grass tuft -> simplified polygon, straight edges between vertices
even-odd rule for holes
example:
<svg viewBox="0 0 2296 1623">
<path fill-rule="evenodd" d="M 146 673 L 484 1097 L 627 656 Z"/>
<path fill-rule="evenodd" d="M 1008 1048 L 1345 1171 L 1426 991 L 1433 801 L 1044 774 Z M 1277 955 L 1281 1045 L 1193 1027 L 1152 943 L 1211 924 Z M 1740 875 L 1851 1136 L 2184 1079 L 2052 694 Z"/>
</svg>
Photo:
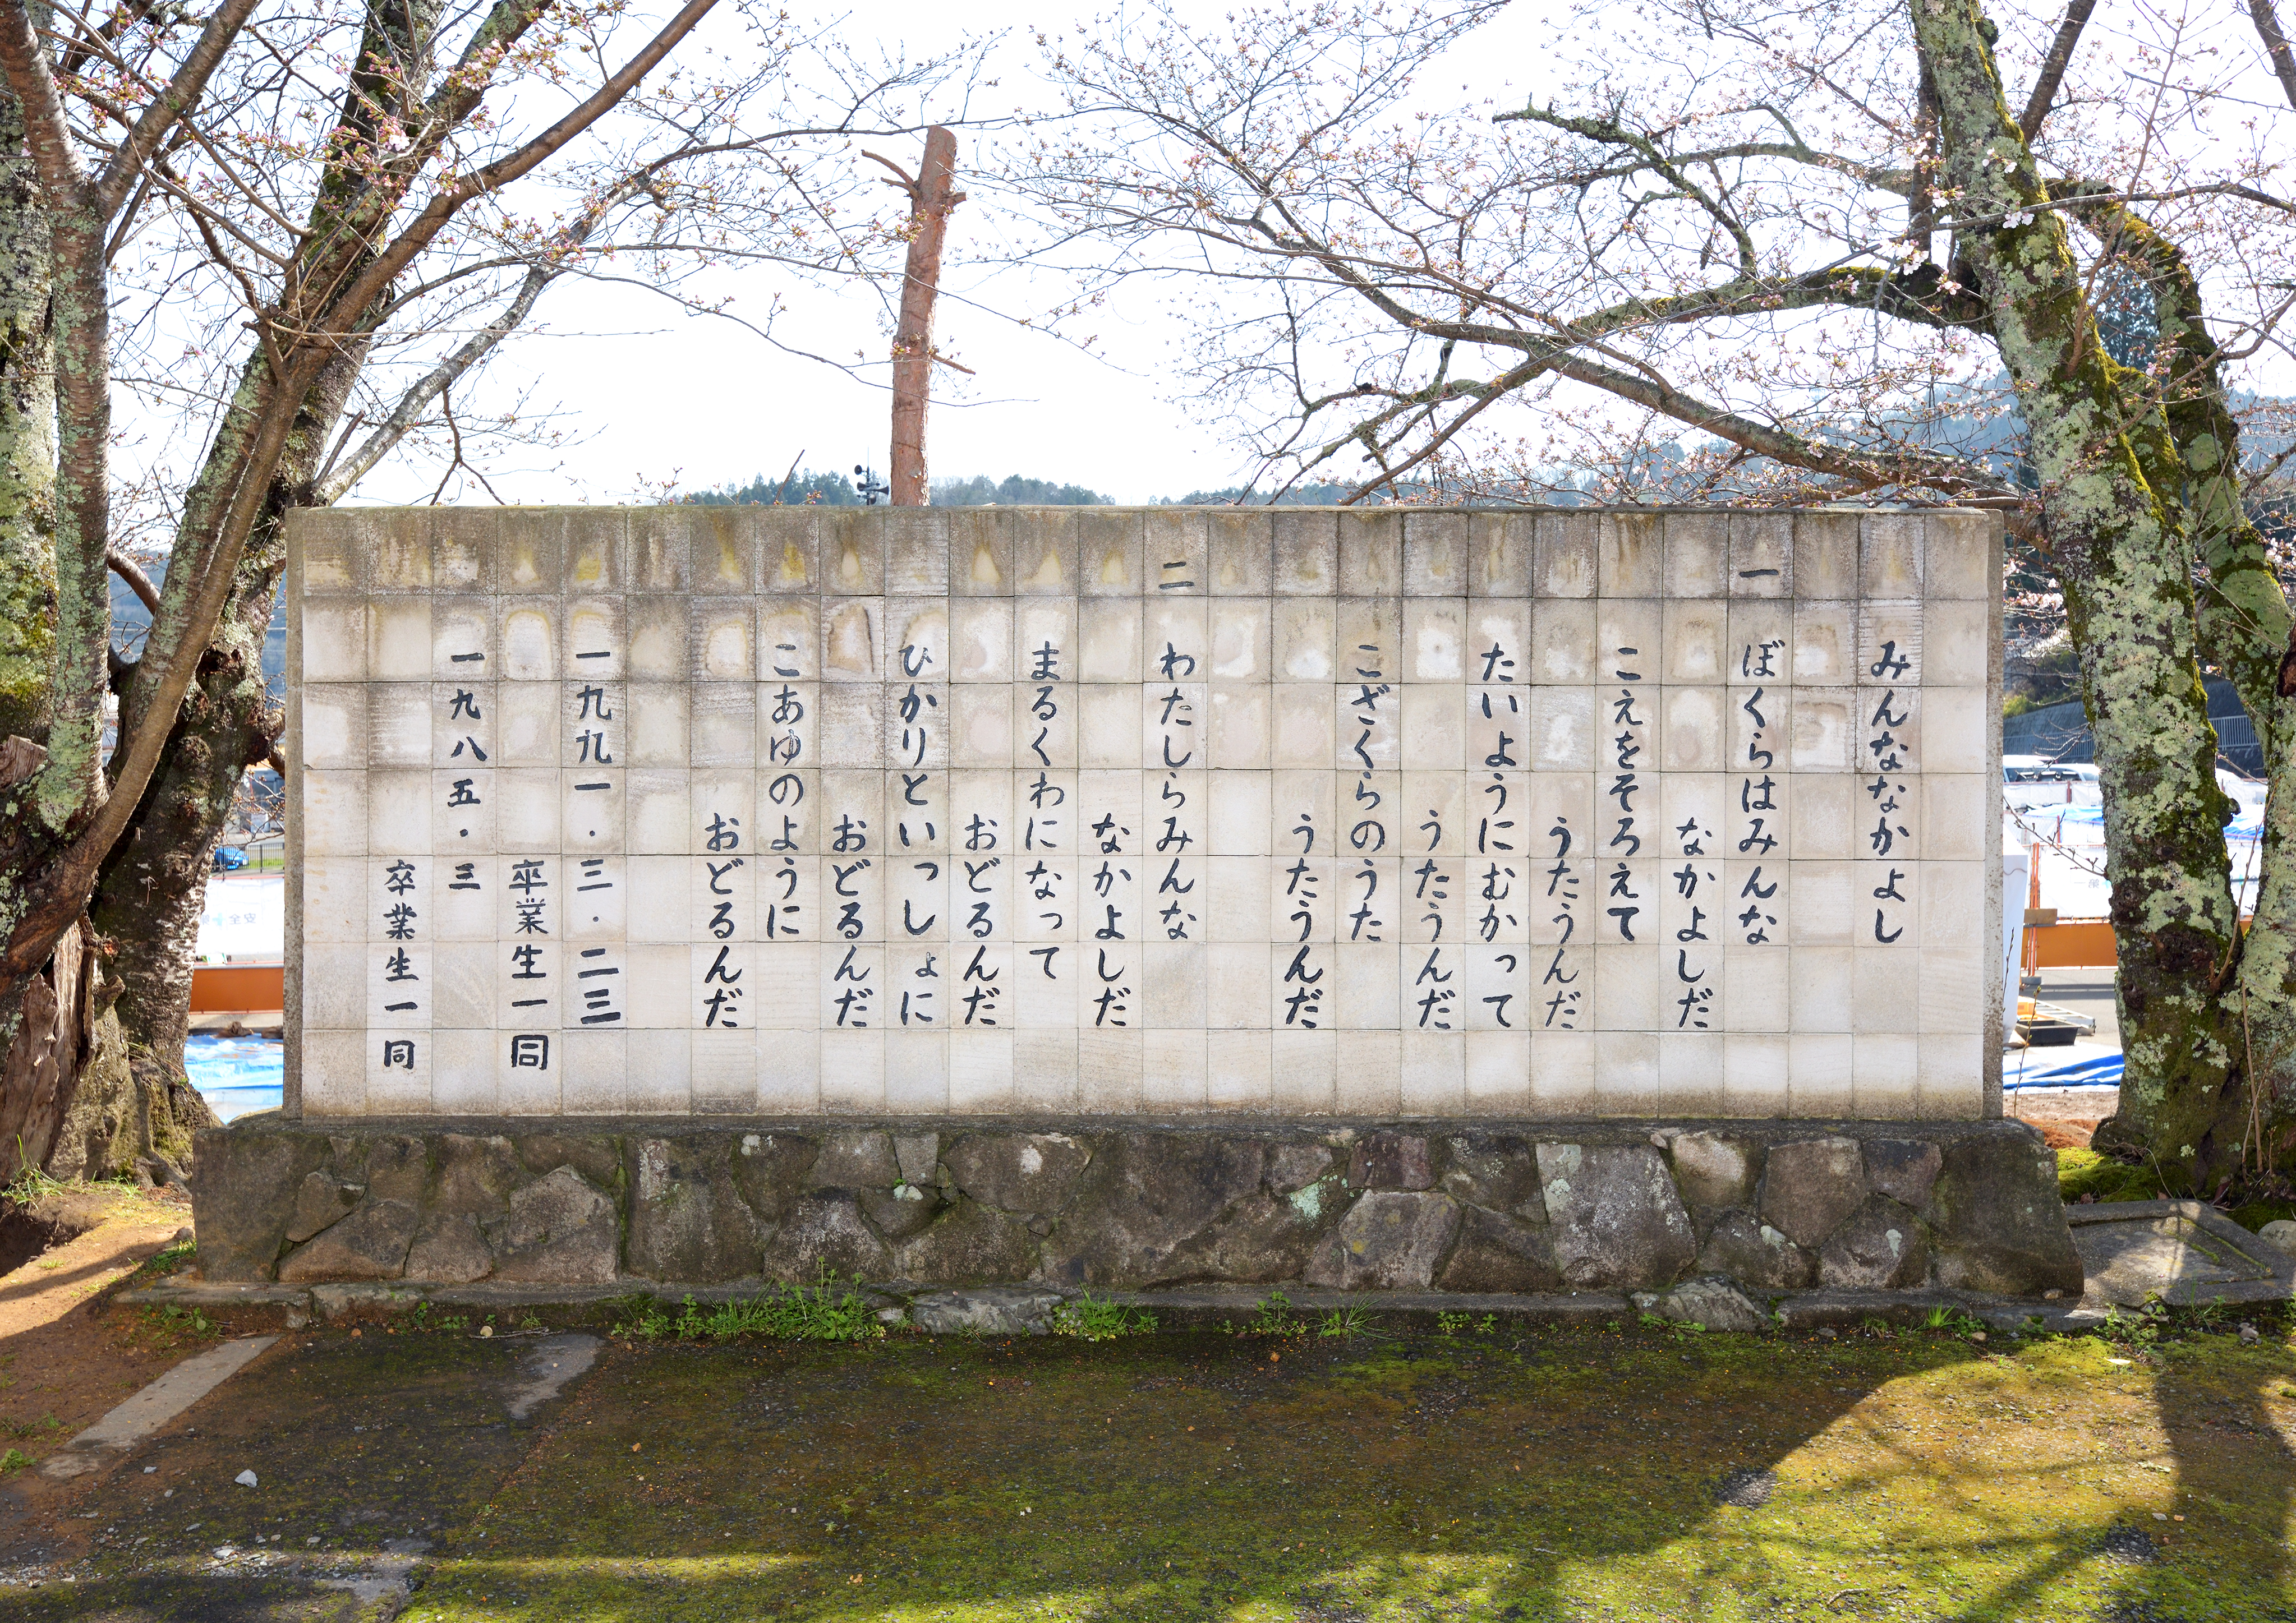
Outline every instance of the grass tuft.
<svg viewBox="0 0 2296 1623">
<path fill-rule="evenodd" d="M 722 1343 L 750 1336 L 769 1339 L 835 1342 L 857 1342 L 882 1339 L 886 1332 L 868 1300 L 826 1274 L 815 1287 L 786 1286 L 767 1295 L 705 1307 L 687 1295 L 675 1317 L 660 1299 L 641 1294 L 622 1299 L 611 1333 L 627 1340 L 649 1341 L 671 1339 Z"/>
<path fill-rule="evenodd" d="M 1094 1296 L 1088 1291 L 1071 1301 L 1064 1302 L 1054 1310 L 1051 1319 L 1053 1333 L 1093 1341 L 1106 1341 L 1127 1336 L 1153 1333 L 1157 1327 L 1156 1318 L 1146 1311 Z"/>
</svg>

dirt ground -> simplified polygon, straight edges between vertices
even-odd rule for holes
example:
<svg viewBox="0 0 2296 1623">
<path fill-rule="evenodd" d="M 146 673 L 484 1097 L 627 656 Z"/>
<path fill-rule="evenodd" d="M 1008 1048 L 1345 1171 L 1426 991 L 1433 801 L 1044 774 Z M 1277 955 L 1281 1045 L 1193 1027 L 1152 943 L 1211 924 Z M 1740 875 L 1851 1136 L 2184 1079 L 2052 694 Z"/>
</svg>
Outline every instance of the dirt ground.
<svg viewBox="0 0 2296 1623">
<path fill-rule="evenodd" d="M 18 1253 L 41 1240 L 37 1229 L 69 1236 L 0 1277 L 0 1459 L 38 1460 L 166 1370 L 200 1340 L 192 1324 L 96 1317 L 86 1309 L 91 1299 L 162 1250 L 192 1218 L 188 1194 L 174 1188 L 143 1193 L 125 1187 L 100 1186 L 91 1190 L 52 1195 L 0 1223 L 0 1239 Z M 13 1465 L 0 1471 L 0 1539 L 46 1494 L 37 1473 Z"/>
<path fill-rule="evenodd" d="M 1176 1332 L 1103 1343 L 893 1337 L 859 1345 L 641 1342 L 603 1335 L 541 1337 L 439 1320 L 293 1334 L 105 1473 L 67 1485 L 0 1532 L 0 1615 L 35 1619 L 272 1619 L 389 1616 L 455 1623 L 518 1619 L 1232 1619 L 1238 1623 L 1401 1623 L 1405 1619 L 2267 1619 L 2296 1616 L 2296 1345 L 2276 1320 L 2252 1346 L 2226 1331 L 2148 1345 L 1871 1329 L 1828 1338 L 1716 1336 L 1632 1323 L 1571 1331 L 1453 1324 L 1453 1333 Z"/>
</svg>

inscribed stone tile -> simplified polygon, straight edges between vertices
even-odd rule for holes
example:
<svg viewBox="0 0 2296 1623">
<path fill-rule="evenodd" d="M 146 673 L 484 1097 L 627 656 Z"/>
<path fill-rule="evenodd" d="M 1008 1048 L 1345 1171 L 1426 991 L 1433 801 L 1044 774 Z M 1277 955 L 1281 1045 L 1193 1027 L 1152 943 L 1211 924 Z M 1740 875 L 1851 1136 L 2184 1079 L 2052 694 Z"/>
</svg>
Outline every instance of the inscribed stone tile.
<svg viewBox="0 0 2296 1623">
<path fill-rule="evenodd" d="M 1349 510 L 1337 515 L 1340 594 L 1348 597 L 1394 597 L 1402 594 L 1404 517 L 1400 512 Z"/>
<path fill-rule="evenodd" d="M 1337 520 L 1331 511 L 1277 508 L 1272 512 L 1273 545 L 1272 591 L 1278 596 L 1332 596 L 1337 590 Z"/>
<path fill-rule="evenodd" d="M 1078 580 L 1076 589 L 1083 597 L 1128 599 L 1136 606 L 1144 579 L 1144 529 L 1142 513 L 1136 509 L 1084 509 L 1077 513 Z"/>
<path fill-rule="evenodd" d="M 1462 598 L 1469 588 L 1470 514 L 1407 510 L 1402 516 L 1405 543 L 1401 550 L 1404 594 L 1416 598 Z"/>
<path fill-rule="evenodd" d="M 347 951 L 342 1032 L 374 1037 L 351 1057 L 346 1108 L 611 1111 L 1281 1111 L 1437 1114 L 1958 1111 L 1980 1094 L 1991 945 L 1992 521 L 1947 515 L 791 509 L 311 518 L 296 627 L 304 960 Z M 1892 1094 L 1850 1060 L 1866 1038 L 1975 1043 L 1953 1078 Z M 398 589 L 355 594 L 389 547 L 328 545 L 364 524 L 421 537 L 381 560 Z"/>
<path fill-rule="evenodd" d="M 1860 1035 L 1853 1038 L 1854 1081 L 1850 1108 L 1841 1112 L 1884 1119 L 1910 1118 L 1919 1114 L 1920 1084 L 1919 1039 L 1910 1035 Z"/>
<path fill-rule="evenodd" d="M 302 1040 L 299 1080 L 305 1111 L 323 1116 L 357 1116 L 365 1113 L 367 1086 L 366 1034 L 357 1030 L 308 1029 Z"/>
<path fill-rule="evenodd" d="M 432 1035 L 430 1111 L 436 1114 L 476 1116 L 492 1114 L 499 1108 L 495 1063 L 496 1035 L 489 1021 L 469 1029 L 435 1031 Z"/>
<path fill-rule="evenodd" d="M 1724 1038 L 1721 1114 L 1740 1118 L 1788 1115 L 1791 1111 L 1792 1042 L 1786 1036 L 1732 1033 Z"/>
<path fill-rule="evenodd" d="M 1271 1034 L 1273 1109 L 1309 1115 L 1333 1113 L 1337 1104 L 1337 1032 L 1278 1029 Z"/>
<path fill-rule="evenodd" d="M 1919 1115 L 1930 1119 L 1973 1119 L 1985 1115 L 1985 1064 L 1988 1045 L 1984 1036 L 1967 1032 L 1956 1035 L 1924 1035 L 1919 1040 Z"/>
</svg>

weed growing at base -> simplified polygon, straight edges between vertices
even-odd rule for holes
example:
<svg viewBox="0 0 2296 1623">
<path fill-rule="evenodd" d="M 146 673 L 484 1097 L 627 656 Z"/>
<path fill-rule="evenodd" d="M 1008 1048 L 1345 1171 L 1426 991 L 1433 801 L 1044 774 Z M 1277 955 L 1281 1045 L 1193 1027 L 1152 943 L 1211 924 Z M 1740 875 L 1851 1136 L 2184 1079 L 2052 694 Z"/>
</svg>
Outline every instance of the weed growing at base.
<svg viewBox="0 0 2296 1623">
<path fill-rule="evenodd" d="M 1469 1312 L 1441 1312 L 1437 1315 L 1438 1332 L 1447 1338 L 1468 1332 L 1487 1336 L 1496 1333 L 1497 1321 L 1495 1315 L 1487 1313 L 1479 1317 Z"/>
<path fill-rule="evenodd" d="M 1095 1341 L 1105 1341 L 1126 1336 L 1153 1333 L 1157 1327 L 1156 1318 L 1150 1313 L 1086 1293 L 1053 1309 L 1051 1326 L 1054 1334 Z"/>
<path fill-rule="evenodd" d="M 1942 1306 L 1931 1308 L 1922 1327 L 1930 1332 L 1948 1333 L 1982 1340 L 1985 1336 L 1985 1323 L 1958 1307 Z"/>
<path fill-rule="evenodd" d="M 154 1329 L 172 1340 L 184 1338 L 205 1339 L 216 1334 L 216 1324 L 199 1308 L 169 1304 L 144 1309 L 144 1317 Z"/>
<path fill-rule="evenodd" d="M 667 1338 L 725 1342 L 747 1335 L 774 1339 L 854 1343 L 882 1339 L 886 1332 L 868 1300 L 825 1273 L 816 1287 L 787 1286 L 764 1296 L 704 1307 L 688 1294 L 675 1318 L 659 1299 L 641 1295 L 626 1299 L 611 1333 L 627 1339 L 652 1341 Z"/>
<path fill-rule="evenodd" d="M 1252 1318 L 1240 1324 L 1234 1321 L 1223 1322 L 1215 1327 L 1225 1334 L 1286 1337 L 1299 1336 L 1306 1332 L 1307 1324 L 1295 1315 L 1289 1297 L 1279 1289 L 1257 1303 Z"/>
</svg>

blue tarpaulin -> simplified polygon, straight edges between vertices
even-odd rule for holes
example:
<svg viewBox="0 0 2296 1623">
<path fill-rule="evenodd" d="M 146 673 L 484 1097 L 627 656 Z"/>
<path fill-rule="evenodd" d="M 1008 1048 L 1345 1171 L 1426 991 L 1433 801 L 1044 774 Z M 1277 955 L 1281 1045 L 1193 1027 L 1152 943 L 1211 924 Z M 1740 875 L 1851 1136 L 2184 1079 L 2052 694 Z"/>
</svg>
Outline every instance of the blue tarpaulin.
<svg viewBox="0 0 2296 1623">
<path fill-rule="evenodd" d="M 2027 1049 L 2012 1052 L 2004 1055 L 2003 1085 L 2005 1090 L 2043 1087 L 2119 1087 L 2122 1078 L 2124 1055 L 2120 1050 L 2076 1045 L 2069 1048 Z"/>
<path fill-rule="evenodd" d="M 250 1036 L 235 1037 L 194 1034 L 185 1040 L 184 1066 L 191 1083 L 224 1122 L 257 1111 L 281 1108 L 283 1096 L 283 1042 L 276 1038 Z"/>
</svg>

